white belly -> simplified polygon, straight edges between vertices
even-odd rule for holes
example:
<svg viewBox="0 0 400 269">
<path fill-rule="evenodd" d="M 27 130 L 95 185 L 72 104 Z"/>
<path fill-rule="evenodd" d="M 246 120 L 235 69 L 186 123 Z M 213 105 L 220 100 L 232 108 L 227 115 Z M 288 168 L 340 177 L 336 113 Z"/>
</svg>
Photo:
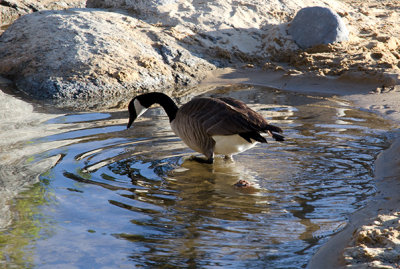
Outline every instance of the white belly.
<svg viewBox="0 0 400 269">
<path fill-rule="evenodd" d="M 231 135 L 227 136 L 212 136 L 216 143 L 215 144 L 214 153 L 216 154 L 231 155 L 239 153 L 249 149 L 255 146 L 257 142 L 251 143 L 248 142 L 239 135 Z"/>
</svg>

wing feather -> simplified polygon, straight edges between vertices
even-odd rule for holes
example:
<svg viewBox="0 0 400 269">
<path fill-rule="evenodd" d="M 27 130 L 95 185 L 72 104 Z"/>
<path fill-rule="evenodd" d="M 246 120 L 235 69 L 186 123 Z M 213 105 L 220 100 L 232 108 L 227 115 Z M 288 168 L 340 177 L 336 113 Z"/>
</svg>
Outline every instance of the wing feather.
<svg viewBox="0 0 400 269">
<path fill-rule="evenodd" d="M 203 97 L 199 98 L 195 98 L 190 101 L 181 107 L 178 112 L 190 116 L 193 120 L 198 121 L 207 134 L 211 136 L 218 135 L 229 135 L 253 132 L 256 131 L 265 131 L 269 129 L 268 126 L 270 126 L 266 120 L 260 115 L 251 109 L 243 102 L 230 98 L 216 98 Z"/>
</svg>

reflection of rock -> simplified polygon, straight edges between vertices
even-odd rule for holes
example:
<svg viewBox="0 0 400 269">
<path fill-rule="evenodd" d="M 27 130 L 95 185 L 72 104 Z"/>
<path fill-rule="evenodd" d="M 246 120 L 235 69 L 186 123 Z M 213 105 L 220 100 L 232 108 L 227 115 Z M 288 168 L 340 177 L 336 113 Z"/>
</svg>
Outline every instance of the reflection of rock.
<svg viewBox="0 0 400 269">
<path fill-rule="evenodd" d="M 211 70 L 214 66 L 195 56 L 177 43 L 177 41 L 164 33 L 164 29 L 153 26 L 136 19 L 117 13 L 91 10 L 75 9 L 76 10 L 39 12 L 25 16 L 15 22 L 0 38 L 0 73 L 13 78 L 20 89 L 40 99 L 80 99 L 84 100 L 95 99 L 93 105 L 109 107 L 117 104 L 126 97 L 133 95 L 135 91 L 166 90 L 176 85 L 189 85 L 194 83 L 205 74 L 201 71 Z M 84 105 L 92 107 L 87 101 Z"/>
<path fill-rule="evenodd" d="M 11 224 L 12 220 L 12 216 L 9 205 L 6 203 L 20 192 L 28 188 L 39 181 L 39 175 L 46 171 L 56 164 L 60 157 L 61 156 L 54 156 L 34 163 L 31 163 L 27 160 L 21 163 L 21 160 L 12 160 L 12 163 L 2 164 L 0 166 L 0 229 L 4 228 Z M 3 154 L 0 153 L 0 158 L 4 158 Z M 11 160 L 7 160 L 8 163 Z"/>
<path fill-rule="evenodd" d="M 60 155 L 33 158 L 34 154 L 39 154 L 49 148 L 56 147 L 69 143 L 68 141 L 44 141 L 41 143 L 30 143 L 45 134 L 54 134 L 62 131 L 57 126 L 51 127 L 43 123 L 57 115 L 55 114 L 45 114 L 35 112 L 33 106 L 27 103 L 0 91 L 0 102 L 1 106 L 0 113 L 0 209 L 0 229 L 9 225 L 13 217 L 7 202 L 20 192 L 28 188 L 33 184 L 38 182 L 39 175 L 52 167 L 59 159 Z M 7 85 L 7 81 L 0 77 L 0 86 L 4 89 Z"/>
<path fill-rule="evenodd" d="M 308 48 L 315 45 L 326 44 L 348 40 L 349 33 L 344 23 L 339 16 L 332 9 L 321 7 L 306 7 L 297 12 L 288 29 L 289 32 L 293 37 L 296 43 L 302 48 Z"/>
</svg>

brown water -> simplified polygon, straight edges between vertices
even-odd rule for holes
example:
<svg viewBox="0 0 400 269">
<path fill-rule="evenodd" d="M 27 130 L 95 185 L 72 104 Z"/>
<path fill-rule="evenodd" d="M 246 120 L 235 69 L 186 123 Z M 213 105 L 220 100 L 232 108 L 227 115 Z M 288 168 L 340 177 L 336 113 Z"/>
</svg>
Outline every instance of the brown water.
<svg viewBox="0 0 400 269">
<path fill-rule="evenodd" d="M 243 100 L 273 123 L 283 128 L 287 140 L 283 143 L 272 142 L 255 148 L 234 157 L 234 163 L 218 158 L 213 166 L 185 160 L 193 154 L 171 131 L 167 117 L 159 108 L 152 109 L 130 129 L 126 130 L 127 112 L 115 112 L 56 115 L 37 113 L 38 118 L 44 119 L 35 126 L 42 132 L 12 145 L 28 154 L 10 159 L 29 167 L 44 163 L 53 163 L 53 167 L 40 175 L 40 182 L 13 199 L 11 205 L 11 223 L 0 232 L 0 267 L 13 268 L 177 268 L 297 268 L 304 267 L 317 248 L 346 223 L 347 216 L 363 205 L 375 191 L 372 179 L 374 158 L 387 145 L 386 134 L 391 125 L 375 115 L 353 109 L 346 103 L 337 100 L 276 91 L 270 89 L 245 86 L 216 90 L 207 95 L 227 95 Z M 238 189 L 232 185 L 241 179 L 252 181 L 257 187 L 252 190 Z M 24 176 L 23 172 L 17 172 L 15 178 Z"/>
</svg>

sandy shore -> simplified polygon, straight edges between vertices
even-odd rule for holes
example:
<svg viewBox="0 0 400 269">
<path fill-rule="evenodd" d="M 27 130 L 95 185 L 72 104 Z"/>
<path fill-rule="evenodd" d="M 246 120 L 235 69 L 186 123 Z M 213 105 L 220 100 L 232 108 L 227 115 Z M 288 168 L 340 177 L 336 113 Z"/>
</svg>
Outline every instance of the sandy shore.
<svg viewBox="0 0 400 269">
<path fill-rule="evenodd" d="M 375 179 L 377 192 L 370 200 L 367 205 L 350 216 L 348 225 L 329 240 L 314 256 L 307 267 L 312 268 L 399 268 L 400 256 L 400 207 L 400 133 L 394 140 L 390 148 L 379 154 L 375 164 Z M 271 87 L 283 90 L 334 97 L 338 97 L 353 103 L 354 107 L 373 112 L 393 121 L 395 126 L 400 125 L 400 88 L 394 87 L 390 90 L 381 91 L 378 84 L 371 83 L 371 81 L 358 81 L 301 75 L 297 76 L 289 75 L 284 71 L 271 71 L 248 69 L 239 70 L 225 69 L 218 73 L 214 73 L 202 82 L 201 86 L 220 84 L 225 85 L 241 83 Z"/>
</svg>

